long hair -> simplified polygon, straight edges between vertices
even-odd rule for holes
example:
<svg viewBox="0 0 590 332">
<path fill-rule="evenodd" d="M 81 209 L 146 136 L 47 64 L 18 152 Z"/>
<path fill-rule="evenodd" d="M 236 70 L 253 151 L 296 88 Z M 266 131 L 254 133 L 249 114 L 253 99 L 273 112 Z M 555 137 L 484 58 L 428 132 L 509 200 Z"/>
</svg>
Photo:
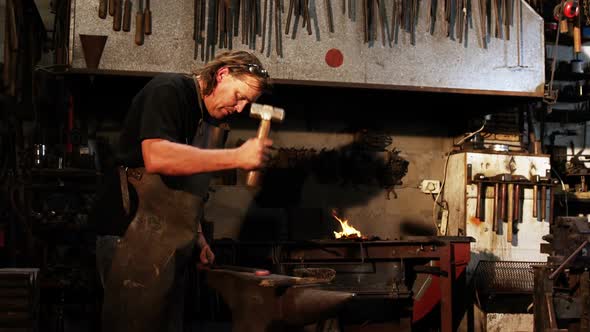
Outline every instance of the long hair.
<svg viewBox="0 0 590 332">
<path fill-rule="evenodd" d="M 217 85 L 216 75 L 218 70 L 223 67 L 228 67 L 229 71 L 234 77 L 239 78 L 247 75 L 255 79 L 257 86 L 260 90 L 268 89 L 270 85 L 270 80 L 259 59 L 254 54 L 244 51 L 235 50 L 221 53 L 202 67 L 192 72 L 199 77 L 200 81 L 204 83 L 202 92 L 204 96 L 211 94 Z M 256 66 L 257 71 L 252 71 L 252 65 Z M 260 69 L 264 73 L 262 75 Z"/>
</svg>

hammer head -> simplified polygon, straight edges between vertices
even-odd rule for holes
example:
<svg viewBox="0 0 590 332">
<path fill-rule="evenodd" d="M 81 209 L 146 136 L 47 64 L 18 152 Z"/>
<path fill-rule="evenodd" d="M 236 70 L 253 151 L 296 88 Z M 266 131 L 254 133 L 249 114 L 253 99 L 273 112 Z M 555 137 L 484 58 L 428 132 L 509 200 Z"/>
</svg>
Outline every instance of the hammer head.
<svg viewBox="0 0 590 332">
<path fill-rule="evenodd" d="M 266 120 L 277 122 L 283 122 L 285 114 L 284 109 L 275 107 L 269 105 L 253 103 L 251 106 L 250 116 L 257 119 Z"/>
</svg>

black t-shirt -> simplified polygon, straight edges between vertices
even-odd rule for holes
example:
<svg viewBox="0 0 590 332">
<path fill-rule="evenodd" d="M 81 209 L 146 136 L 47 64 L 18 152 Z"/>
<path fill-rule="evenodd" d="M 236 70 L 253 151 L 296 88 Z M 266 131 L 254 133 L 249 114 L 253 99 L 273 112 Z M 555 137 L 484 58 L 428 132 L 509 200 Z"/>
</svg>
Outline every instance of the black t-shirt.
<svg viewBox="0 0 590 332">
<path fill-rule="evenodd" d="M 185 144 L 190 144 L 194 138 L 199 121 L 202 116 L 194 78 L 190 76 L 179 74 L 162 74 L 153 78 L 133 99 L 125 120 L 121 134 L 117 154 L 117 159 L 120 165 L 133 168 L 144 166 L 141 149 L 141 143 L 144 139 L 159 138 L 174 142 Z M 125 216 L 122 204 L 120 185 L 117 170 L 107 170 L 103 187 L 99 193 L 92 218 L 98 235 L 123 235 L 129 224 L 133 215 L 129 217 Z M 130 184 L 129 187 L 132 209 L 136 208 L 137 197 Z M 207 121 L 212 121 L 205 110 L 204 113 Z"/>
<path fill-rule="evenodd" d="M 118 159 L 122 165 L 130 167 L 139 167 L 144 165 L 141 150 L 141 142 L 146 139 L 159 138 L 178 143 L 190 144 L 196 132 L 198 121 L 202 118 L 196 90 L 195 80 L 190 76 L 179 74 L 161 74 L 154 78 L 134 97 L 125 121 L 119 144 Z"/>
</svg>

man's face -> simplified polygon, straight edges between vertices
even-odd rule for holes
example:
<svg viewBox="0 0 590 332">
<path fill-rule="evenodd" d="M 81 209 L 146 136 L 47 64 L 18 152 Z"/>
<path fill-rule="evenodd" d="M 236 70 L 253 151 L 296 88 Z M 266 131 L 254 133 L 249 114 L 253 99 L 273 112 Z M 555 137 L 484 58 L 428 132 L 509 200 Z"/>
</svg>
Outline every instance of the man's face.
<svg viewBox="0 0 590 332">
<path fill-rule="evenodd" d="M 204 97 L 204 101 L 210 115 L 216 119 L 222 119 L 234 113 L 240 113 L 244 109 L 246 105 L 255 101 L 260 96 L 261 92 L 257 86 L 257 82 L 255 78 L 249 75 L 245 75 L 237 78 L 231 74 L 227 68 L 221 68 L 216 75 L 217 85 L 210 95 Z"/>
</svg>

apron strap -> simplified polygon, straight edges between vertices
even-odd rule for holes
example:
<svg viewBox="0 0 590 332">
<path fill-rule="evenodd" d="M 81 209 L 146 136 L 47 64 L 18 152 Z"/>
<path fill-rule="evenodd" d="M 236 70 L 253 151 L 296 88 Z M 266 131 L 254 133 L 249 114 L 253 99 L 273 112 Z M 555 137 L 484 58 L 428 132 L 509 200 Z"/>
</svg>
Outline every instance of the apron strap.
<svg viewBox="0 0 590 332">
<path fill-rule="evenodd" d="M 125 216 L 129 216 L 130 212 L 130 204 L 128 184 L 127 177 L 127 167 L 121 166 L 119 166 L 118 169 L 119 178 L 120 182 L 120 187 L 121 191 L 122 203 L 125 214 Z"/>
<path fill-rule="evenodd" d="M 131 177 L 139 181 L 141 178 L 145 169 L 143 168 L 130 168 L 123 166 L 119 166 L 118 169 L 123 208 L 126 216 L 130 216 L 130 200 L 128 184 L 128 178 Z"/>
</svg>

